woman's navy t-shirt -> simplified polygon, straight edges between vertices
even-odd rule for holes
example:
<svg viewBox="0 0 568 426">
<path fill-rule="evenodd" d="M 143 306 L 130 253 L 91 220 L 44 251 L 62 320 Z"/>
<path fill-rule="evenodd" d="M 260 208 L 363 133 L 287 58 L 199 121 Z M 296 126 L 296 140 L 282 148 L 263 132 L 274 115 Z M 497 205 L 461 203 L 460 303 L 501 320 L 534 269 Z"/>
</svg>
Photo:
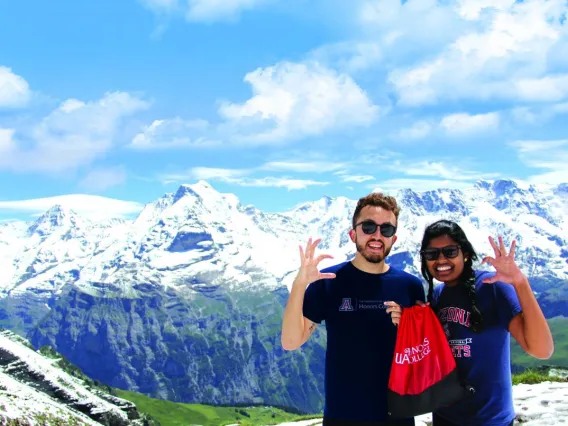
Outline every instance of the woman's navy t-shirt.
<svg viewBox="0 0 568 426">
<path fill-rule="evenodd" d="M 515 417 L 512 394 L 512 384 L 510 362 L 510 335 L 508 328 L 510 321 L 522 311 L 513 285 L 501 282 L 485 285 L 482 280 L 495 274 L 485 272 L 476 272 L 477 305 L 483 316 L 484 327 L 482 333 L 475 333 L 470 330 L 471 303 L 465 287 L 460 285 L 449 287 L 442 284 L 434 288 L 433 305 L 437 312 L 453 352 L 461 378 L 474 387 L 476 392 L 473 397 L 459 402 L 449 407 L 440 410 L 436 413 L 456 424 L 467 426 L 505 426 L 510 424 Z"/>
<path fill-rule="evenodd" d="M 392 420 L 388 415 L 387 395 L 389 378 L 396 339 L 396 327 L 392 324 L 391 315 L 386 313 L 385 301 L 393 301 L 405 307 L 414 306 L 417 300 L 424 301 L 424 288 L 418 278 L 391 266 L 388 271 L 382 274 L 370 274 L 357 269 L 350 261 L 322 270 L 322 272 L 335 272 L 336 278 L 317 281 L 309 285 L 305 294 L 303 308 L 303 316 L 316 323 L 325 322 L 327 333 L 327 342 L 325 372 L 325 400 L 324 417 L 331 419 L 354 421 L 377 422 Z M 412 417 L 407 424 L 414 424 Z"/>
</svg>

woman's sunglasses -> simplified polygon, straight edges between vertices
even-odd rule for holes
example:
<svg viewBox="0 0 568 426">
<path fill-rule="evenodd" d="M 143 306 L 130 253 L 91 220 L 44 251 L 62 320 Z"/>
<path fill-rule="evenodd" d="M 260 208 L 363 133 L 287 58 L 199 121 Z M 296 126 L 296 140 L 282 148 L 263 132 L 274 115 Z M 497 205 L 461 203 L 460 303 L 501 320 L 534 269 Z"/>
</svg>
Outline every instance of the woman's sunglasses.
<svg viewBox="0 0 568 426">
<path fill-rule="evenodd" d="M 446 258 L 454 258 L 458 256 L 460 247 L 459 245 L 453 245 L 440 248 L 429 248 L 421 251 L 422 256 L 427 260 L 432 261 L 437 260 L 442 252 Z"/>
<path fill-rule="evenodd" d="M 374 234 L 379 227 L 381 234 L 385 237 L 390 237 L 394 235 L 396 231 L 396 226 L 389 223 L 377 224 L 374 221 L 368 220 L 355 224 L 355 228 L 360 225 L 361 225 L 363 233 L 370 235 Z"/>
</svg>

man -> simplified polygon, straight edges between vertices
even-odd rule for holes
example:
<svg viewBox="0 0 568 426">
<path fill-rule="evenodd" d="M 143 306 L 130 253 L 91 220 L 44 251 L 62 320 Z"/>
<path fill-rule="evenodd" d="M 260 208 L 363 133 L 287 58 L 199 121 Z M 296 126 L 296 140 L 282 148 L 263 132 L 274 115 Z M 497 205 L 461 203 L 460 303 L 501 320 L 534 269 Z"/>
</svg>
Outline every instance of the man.
<svg viewBox="0 0 568 426">
<path fill-rule="evenodd" d="M 357 250 L 354 259 L 319 271 L 318 264 L 324 259 L 333 257 L 326 254 L 315 255 L 315 250 L 321 239 L 309 240 L 305 249 L 300 247 L 301 265 L 293 284 L 284 314 L 282 330 L 282 345 L 285 350 L 295 350 L 302 346 L 310 337 L 318 324 L 325 320 L 327 332 L 327 342 L 325 372 L 325 391 L 324 426 L 347 425 L 414 425 L 414 419 L 394 419 L 389 416 L 387 402 L 388 382 L 396 339 L 396 324 L 400 317 L 400 306 L 412 306 L 418 301 L 424 301 L 424 289 L 419 279 L 407 273 L 386 264 L 385 260 L 397 239 L 396 232 L 400 210 L 395 198 L 377 193 L 372 193 L 358 201 L 352 220 L 352 228 L 348 233 Z"/>
</svg>

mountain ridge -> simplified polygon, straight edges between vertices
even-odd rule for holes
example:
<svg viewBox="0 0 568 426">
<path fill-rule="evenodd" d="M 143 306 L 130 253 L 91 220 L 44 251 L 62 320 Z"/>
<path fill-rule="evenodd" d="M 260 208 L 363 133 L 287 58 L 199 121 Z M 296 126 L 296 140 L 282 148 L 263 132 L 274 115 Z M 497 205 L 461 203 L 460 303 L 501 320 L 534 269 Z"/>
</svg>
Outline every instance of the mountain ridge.
<svg viewBox="0 0 568 426">
<path fill-rule="evenodd" d="M 292 354 L 282 350 L 279 336 L 282 316 L 290 286 L 298 268 L 299 247 L 311 236 L 323 238 L 319 249 L 335 257 L 321 263 L 321 268 L 351 259 L 355 248 L 348 235 L 356 200 L 345 197 L 326 197 L 298 205 L 284 213 L 265 212 L 253 206 L 243 205 L 234 194 L 221 194 L 205 181 L 182 186 L 145 205 L 133 220 L 93 221 L 64 208 L 55 208 L 34 222 L 2 224 L 0 234 L 0 324 L 29 338 L 36 347 L 50 345 L 89 375 L 109 385 L 175 401 L 213 403 L 259 403 L 295 407 L 304 412 L 316 412 L 321 408 L 323 391 L 323 361 L 326 337 L 324 328 L 318 329 L 307 346 Z M 507 243 L 516 238 L 518 263 L 529 278 L 547 316 L 568 315 L 568 209 L 565 186 L 526 186 L 510 180 L 492 182 L 481 181 L 471 190 L 444 189 L 420 192 L 405 189 L 394 193 L 402 209 L 399 220 L 398 239 L 387 262 L 419 276 L 419 242 L 425 226 L 441 217 L 459 221 L 481 257 L 492 252 L 487 237 L 502 235 Z"/>
</svg>

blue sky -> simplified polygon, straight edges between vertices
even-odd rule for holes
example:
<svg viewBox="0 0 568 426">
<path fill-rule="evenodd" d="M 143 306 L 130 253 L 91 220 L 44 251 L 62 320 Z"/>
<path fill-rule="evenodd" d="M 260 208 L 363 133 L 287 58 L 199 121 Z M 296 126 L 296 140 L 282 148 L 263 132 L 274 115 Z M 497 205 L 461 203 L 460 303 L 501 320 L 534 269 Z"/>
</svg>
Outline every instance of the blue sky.
<svg viewBox="0 0 568 426">
<path fill-rule="evenodd" d="M 0 220 L 45 208 L 45 200 L 24 208 L 21 201 L 73 194 L 91 194 L 139 203 L 151 201 L 183 184 L 206 180 L 219 190 L 236 194 L 243 202 L 270 211 L 282 211 L 324 195 L 357 198 L 376 188 L 393 189 L 408 187 L 419 191 L 443 187 L 466 188 L 479 179 L 513 178 L 532 183 L 568 183 L 568 7 L 564 0 L 466 0 L 437 2 L 433 0 L 215 0 L 180 0 L 70 1 L 54 2 L 2 2 L 0 10 Z"/>
</svg>

